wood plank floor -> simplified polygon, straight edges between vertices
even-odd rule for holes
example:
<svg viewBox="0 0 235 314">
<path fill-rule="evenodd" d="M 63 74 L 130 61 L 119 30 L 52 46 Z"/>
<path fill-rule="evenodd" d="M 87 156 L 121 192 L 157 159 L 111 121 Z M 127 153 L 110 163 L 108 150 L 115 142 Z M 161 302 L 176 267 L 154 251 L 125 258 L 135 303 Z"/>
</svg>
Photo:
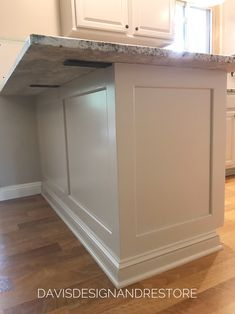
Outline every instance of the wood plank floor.
<svg viewBox="0 0 235 314">
<path fill-rule="evenodd" d="M 107 288 L 114 289 L 112 284 L 79 242 L 41 196 L 29 197 L 0 203 L 0 313 L 9 314 L 35 314 L 47 313 L 62 314 L 91 313 L 95 314 L 134 313 L 139 314 L 166 313 L 173 314 L 198 313 L 231 314 L 235 313 L 235 178 L 231 177 L 226 181 L 225 224 L 219 231 L 224 246 L 223 250 L 159 275 L 133 285 L 127 288 L 198 288 L 198 299 L 183 300 L 174 298 L 166 299 L 116 299 L 112 298 L 104 299 L 78 299 L 54 298 L 50 297 L 42 299 L 37 299 L 37 289 L 88 288 Z"/>
</svg>

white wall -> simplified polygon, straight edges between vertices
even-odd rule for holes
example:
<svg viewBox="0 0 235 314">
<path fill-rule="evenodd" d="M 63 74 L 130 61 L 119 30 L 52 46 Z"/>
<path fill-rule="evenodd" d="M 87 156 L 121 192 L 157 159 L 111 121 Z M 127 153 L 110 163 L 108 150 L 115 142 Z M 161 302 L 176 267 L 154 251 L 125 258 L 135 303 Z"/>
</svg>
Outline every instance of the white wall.
<svg viewBox="0 0 235 314">
<path fill-rule="evenodd" d="M 226 0 L 222 7 L 222 32 L 221 49 L 221 53 L 227 55 L 235 54 L 235 1 L 233 0 Z M 229 73 L 227 82 L 228 88 L 235 88 L 235 78 L 231 77 L 231 76 Z"/>
<path fill-rule="evenodd" d="M 40 181 L 39 153 L 37 135 L 36 108 L 30 97 L 0 97 L 0 148 L 0 187 L 20 184 Z"/>
<path fill-rule="evenodd" d="M 9 70 L 15 62 L 17 56 L 21 50 L 24 43 L 25 42 L 19 41 L 12 41 L 0 39 L 0 88 L 1 90 L 1 86 L 4 82 L 4 79 L 6 76 Z"/>
<path fill-rule="evenodd" d="M 226 54 L 227 55 L 235 54 L 235 1 L 233 0 L 226 0 L 222 7 L 222 15 L 223 23 L 222 28 L 223 26 L 222 43 L 222 54 Z"/>
<path fill-rule="evenodd" d="M 36 129 L 37 125 L 36 120 L 36 109 L 33 98 L 23 98 L 18 97 L 0 97 L 0 187 L 19 184 L 28 183 L 35 181 L 40 181 L 39 158 L 38 145 Z M 0 0 L 0 85 L 9 70 L 12 66 L 27 37 L 32 33 L 36 33 L 48 35 L 60 35 L 59 0 L 17 0 L 13 1 L 5 0 Z"/>
<path fill-rule="evenodd" d="M 14 1 L 4 0 L 0 0 L 0 37 L 20 40 L 24 40 L 30 33 L 34 33 L 56 35 L 60 34 L 59 9 L 59 1 L 55 0 L 18 0 Z"/>
<path fill-rule="evenodd" d="M 4 0 L 0 0 L 0 60 L 4 60 L 4 62 L 0 62 L 0 82 L 7 73 L 14 62 L 17 55 L 21 49 L 26 38 L 32 33 L 46 35 L 60 35 L 60 27 L 59 4 L 59 0 L 20 0 L 14 1 Z"/>
</svg>

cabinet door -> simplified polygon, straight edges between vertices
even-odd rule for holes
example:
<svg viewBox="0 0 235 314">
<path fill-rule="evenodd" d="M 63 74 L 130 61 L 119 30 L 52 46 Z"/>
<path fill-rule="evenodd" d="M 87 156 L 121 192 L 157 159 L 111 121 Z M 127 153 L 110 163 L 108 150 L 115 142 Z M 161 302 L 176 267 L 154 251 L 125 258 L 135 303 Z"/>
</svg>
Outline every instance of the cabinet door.
<svg viewBox="0 0 235 314">
<path fill-rule="evenodd" d="M 235 166 L 235 111 L 228 111 L 226 115 L 226 166 L 227 168 Z"/>
<path fill-rule="evenodd" d="M 75 0 L 76 23 L 77 27 L 83 27 L 101 30 L 120 32 L 127 32 L 128 28 L 126 25 L 128 25 L 128 0 L 100 0 L 96 1 L 92 0 Z"/>
<path fill-rule="evenodd" d="M 136 36 L 157 37 L 158 38 L 171 39 L 173 36 L 173 25 L 175 4 L 175 0 L 132 0 L 132 5 L 133 27 L 133 34 Z"/>
</svg>

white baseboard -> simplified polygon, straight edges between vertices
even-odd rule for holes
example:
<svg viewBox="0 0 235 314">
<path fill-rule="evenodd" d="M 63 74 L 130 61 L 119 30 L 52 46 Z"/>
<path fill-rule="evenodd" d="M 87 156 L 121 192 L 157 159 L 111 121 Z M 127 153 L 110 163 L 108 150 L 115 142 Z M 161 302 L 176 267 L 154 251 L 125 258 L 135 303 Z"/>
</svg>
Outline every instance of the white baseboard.
<svg viewBox="0 0 235 314">
<path fill-rule="evenodd" d="M 18 198 L 35 195 L 40 194 L 41 194 L 41 187 L 42 183 L 40 182 L 33 182 L 31 183 L 22 184 L 18 185 L 14 185 L 0 188 L 0 201 L 10 200 L 11 199 Z"/>
<path fill-rule="evenodd" d="M 226 176 L 231 176 L 235 175 L 235 168 L 233 167 L 234 168 L 230 168 L 226 169 L 226 173 L 225 171 Z"/>
<path fill-rule="evenodd" d="M 141 256 L 137 256 L 124 260 L 120 260 L 109 252 L 102 244 L 99 240 L 83 222 L 72 211 L 58 196 L 45 185 L 42 189 L 42 194 L 70 229 L 86 248 L 106 274 L 112 282 L 117 288 L 122 288 L 139 281 L 174 268 L 222 249 L 222 245 L 220 243 L 219 237 L 215 231 L 210 232 L 178 243 L 175 243 L 165 248 L 158 249 L 153 252 L 147 252 Z"/>
<path fill-rule="evenodd" d="M 42 186 L 42 195 L 74 234 L 84 246 L 87 250 L 93 257 L 106 274 L 116 287 L 118 286 L 118 276 L 119 262 L 116 257 L 112 256 L 108 251 L 86 225 L 76 216 L 74 214 L 68 206 L 60 199 L 58 197 L 55 193 L 44 186 Z"/>
</svg>

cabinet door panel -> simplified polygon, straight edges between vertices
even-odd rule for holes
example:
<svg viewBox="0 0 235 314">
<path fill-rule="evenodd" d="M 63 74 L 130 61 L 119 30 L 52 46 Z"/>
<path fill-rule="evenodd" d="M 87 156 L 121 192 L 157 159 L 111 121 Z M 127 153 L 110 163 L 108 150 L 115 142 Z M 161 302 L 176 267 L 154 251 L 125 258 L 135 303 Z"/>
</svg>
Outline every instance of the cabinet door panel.
<svg viewBox="0 0 235 314">
<path fill-rule="evenodd" d="M 84 27 L 88 28 L 99 29 L 108 31 L 127 32 L 126 24 L 128 24 L 128 0 L 101 0 L 97 1 L 91 0 L 75 0 L 76 21 L 77 27 Z"/>
<path fill-rule="evenodd" d="M 146 1 L 140 0 L 132 0 L 132 6 L 134 29 L 134 35 L 139 36 L 155 37 L 162 38 L 171 39 L 173 35 L 173 28 L 174 8 L 175 0 L 144 0 Z"/>
<path fill-rule="evenodd" d="M 230 167 L 235 166 L 235 142 L 235 111 L 228 111 L 226 115 L 226 158 L 226 167 Z"/>
</svg>

